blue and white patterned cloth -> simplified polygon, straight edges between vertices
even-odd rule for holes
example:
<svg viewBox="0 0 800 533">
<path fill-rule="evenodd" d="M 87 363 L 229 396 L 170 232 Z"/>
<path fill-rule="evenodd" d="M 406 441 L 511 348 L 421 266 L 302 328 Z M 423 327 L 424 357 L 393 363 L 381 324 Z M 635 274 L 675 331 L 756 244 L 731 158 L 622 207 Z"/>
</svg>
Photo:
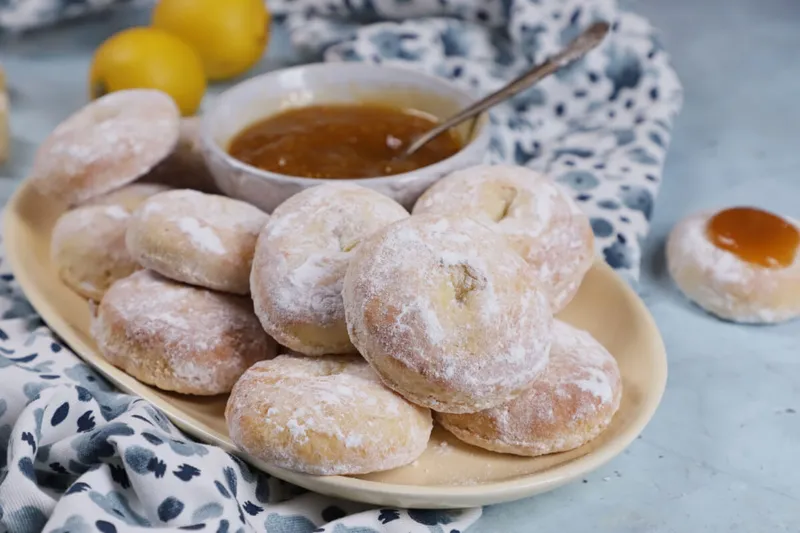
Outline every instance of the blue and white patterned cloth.
<svg viewBox="0 0 800 533">
<path fill-rule="evenodd" d="M 269 7 L 288 28 L 297 50 L 310 59 L 380 62 L 442 75 L 482 96 L 559 48 L 595 19 L 612 21 L 614 31 L 599 50 L 492 112 L 493 135 L 489 160 L 519 163 L 547 172 L 569 189 L 591 219 L 599 252 L 620 273 L 634 281 L 638 276 L 642 240 L 647 234 L 670 137 L 671 122 L 681 107 L 681 86 L 649 22 L 633 14 L 619 11 L 614 0 L 272 0 Z M 0 269 L 0 532 L 117 532 L 159 528 L 201 529 L 213 532 L 265 531 L 283 533 L 331 532 L 336 533 L 450 533 L 463 531 L 480 517 L 480 509 L 452 512 L 376 509 L 311 494 L 256 472 L 220 449 L 191 442 L 145 401 L 116 392 L 58 341 L 41 323 L 14 284 L 10 272 Z M 0 0 L 0 27 L 23 30 L 104 8 L 121 0 Z"/>
<path fill-rule="evenodd" d="M 446 511 L 408 510 L 374 507 L 312 494 L 252 469 L 237 458 L 215 447 L 195 443 L 174 427 L 162 413 L 143 400 L 115 391 L 108 383 L 67 349 L 44 325 L 22 295 L 4 261 L 0 265 L 0 533 L 124 533 L 157 528 L 161 531 L 198 530 L 214 533 L 244 533 L 263 531 L 270 533 L 462 533 L 480 517 L 482 510 Z"/>
</svg>

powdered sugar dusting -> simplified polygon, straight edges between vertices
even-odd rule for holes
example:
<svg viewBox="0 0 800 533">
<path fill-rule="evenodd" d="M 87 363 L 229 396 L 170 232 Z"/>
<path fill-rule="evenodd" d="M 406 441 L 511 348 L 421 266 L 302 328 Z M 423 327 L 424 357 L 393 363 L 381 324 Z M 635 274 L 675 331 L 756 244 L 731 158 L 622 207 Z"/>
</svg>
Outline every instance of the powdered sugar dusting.
<svg viewBox="0 0 800 533">
<path fill-rule="evenodd" d="M 792 287 L 800 287 L 800 254 L 796 255 L 794 262 L 786 268 L 773 269 L 747 263 L 728 251 L 715 246 L 707 235 L 707 224 L 713 213 L 703 212 L 688 217 L 679 222 L 672 231 L 667 246 L 667 261 L 670 274 L 684 293 L 702 307 L 723 318 L 750 323 L 765 323 L 778 322 L 800 315 L 800 293 L 794 293 L 794 297 L 786 297 L 792 293 Z M 791 221 L 795 226 L 800 227 L 795 221 Z"/>
<path fill-rule="evenodd" d="M 423 331 L 426 336 L 428 342 L 434 345 L 440 345 L 446 338 L 446 333 L 437 315 L 436 310 L 433 309 L 431 302 L 423 298 L 419 298 L 414 301 L 412 309 L 416 311 L 423 325 Z M 451 377 L 454 372 L 452 366 L 446 364 L 444 370 L 445 377 Z M 403 309 L 403 314 L 407 313 L 408 309 Z"/>
<path fill-rule="evenodd" d="M 284 468 L 321 475 L 364 473 L 389 469 L 412 462 L 425 450 L 432 427 L 430 411 L 412 405 L 384 387 L 369 366 L 361 358 L 344 356 L 311 358 L 285 355 L 255 365 L 244 374 L 233 390 L 226 409 L 226 419 L 231 437 L 236 444 L 255 456 Z"/>
<path fill-rule="evenodd" d="M 352 352 L 354 348 L 347 337 L 341 291 L 347 265 L 362 239 L 390 223 L 408 217 L 408 213 L 396 202 L 369 189 L 349 184 L 328 184 L 308 189 L 296 195 L 277 208 L 258 239 L 251 278 L 251 283 L 256 310 L 265 328 L 282 343 L 297 351 L 313 355 Z M 327 341 L 318 334 L 313 347 L 293 331 L 299 323 L 312 328 L 325 328 L 334 332 Z"/>
<path fill-rule="evenodd" d="M 61 216 L 54 227 L 51 238 L 51 256 L 62 280 L 75 291 L 87 298 L 99 300 L 107 288 L 116 280 L 128 276 L 139 268 L 128 252 L 125 243 L 125 234 L 128 226 L 129 214 L 118 206 L 85 206 L 68 211 Z"/>
<path fill-rule="evenodd" d="M 482 165 L 455 172 L 441 180 L 422 195 L 414 207 L 414 213 L 458 214 L 472 217 L 508 237 L 511 243 L 533 268 L 548 291 L 555 311 L 562 309 L 571 300 L 593 260 L 593 235 L 587 218 L 557 184 L 538 172 L 524 167 L 499 165 L 495 166 Z"/>
<path fill-rule="evenodd" d="M 177 189 L 158 194 L 150 198 L 145 204 L 145 213 L 166 213 L 168 220 L 177 221 L 185 217 L 191 217 L 197 219 L 203 225 L 221 230 L 234 230 L 256 236 L 264 226 L 268 216 L 253 205 L 220 195 L 208 194 L 188 189 Z"/>
<path fill-rule="evenodd" d="M 202 249 L 213 253 L 222 254 L 226 251 L 225 247 L 219 237 L 211 227 L 201 225 L 197 218 L 189 217 L 182 217 L 177 220 L 177 225 L 183 232 L 187 234 L 195 245 Z"/>
<path fill-rule="evenodd" d="M 239 294 L 249 294 L 249 276 L 258 233 L 270 217 L 257 208 L 244 202 L 225 197 L 188 190 L 170 190 L 150 197 L 134 214 L 127 237 L 128 246 L 134 256 L 144 266 L 172 279 L 217 290 Z"/>
<path fill-rule="evenodd" d="M 275 355 L 275 344 L 260 327 L 247 298 L 227 295 L 174 283 L 148 271 L 141 271 L 114 284 L 101 302 L 92 331 L 103 354 L 113 363 L 141 380 L 169 390 L 199 394 L 216 394 L 228 391 L 244 370 L 257 361 Z"/>
<path fill-rule="evenodd" d="M 608 424 L 619 407 L 622 393 L 622 384 L 618 367 L 614 357 L 588 333 L 556 320 L 553 330 L 553 342 L 549 362 L 540 378 L 518 397 L 504 404 L 478 413 L 460 415 L 440 414 L 436 417 L 446 428 L 465 441 L 496 451 L 526 455 L 538 455 L 573 449 L 596 437 Z"/>
<path fill-rule="evenodd" d="M 507 400 L 536 377 L 547 361 L 552 317 L 545 294 L 527 272 L 527 265 L 511 247 L 485 226 L 469 218 L 420 215 L 392 224 L 364 242 L 348 268 L 343 293 L 350 336 L 356 347 L 379 372 L 387 384 L 416 403 L 442 411 L 461 412 L 484 408 Z"/>
<path fill-rule="evenodd" d="M 105 208 L 105 214 L 109 217 L 118 220 L 123 220 L 127 219 L 130 215 L 126 210 L 119 206 L 109 206 Z"/>
<path fill-rule="evenodd" d="M 66 212 L 61 216 L 59 220 L 61 228 L 58 232 L 54 231 L 54 235 L 73 234 L 81 232 L 89 232 L 93 234 L 97 234 L 103 231 L 102 225 L 111 223 L 116 227 L 120 227 L 120 222 L 128 219 L 130 214 L 115 206 L 88 206 L 86 207 L 80 207 Z"/>
<path fill-rule="evenodd" d="M 137 89 L 111 93 L 90 103 L 57 126 L 36 152 L 30 179 L 43 194 L 59 197 L 74 205 L 105 193 L 131 182 L 143 175 L 170 153 L 178 140 L 180 114 L 172 99 L 160 91 Z"/>
<path fill-rule="evenodd" d="M 96 205 L 117 206 L 130 213 L 134 212 L 137 208 L 149 198 L 154 195 L 169 190 L 169 187 L 160 184 L 136 182 L 96 198 L 94 198 L 82 205 Z"/>
</svg>

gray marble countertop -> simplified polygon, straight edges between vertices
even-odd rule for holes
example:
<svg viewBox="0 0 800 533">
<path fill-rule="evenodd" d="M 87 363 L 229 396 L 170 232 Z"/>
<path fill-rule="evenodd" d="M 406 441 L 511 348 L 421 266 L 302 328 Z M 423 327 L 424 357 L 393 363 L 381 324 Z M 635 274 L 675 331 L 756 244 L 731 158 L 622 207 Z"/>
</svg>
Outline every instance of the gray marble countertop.
<svg viewBox="0 0 800 533">
<path fill-rule="evenodd" d="M 685 301 L 671 284 L 664 267 L 663 243 L 671 227 L 680 217 L 699 209 L 747 203 L 800 219 L 800 147 L 796 128 L 800 121 L 800 3 L 794 1 L 694 0 L 642 0 L 627 3 L 663 30 L 664 41 L 685 86 L 685 105 L 676 127 L 650 238 L 646 246 L 641 291 L 663 334 L 669 355 L 669 381 L 662 405 L 643 435 L 622 455 L 583 481 L 525 501 L 489 507 L 473 533 L 526 532 L 739 532 L 800 531 L 800 322 L 773 327 L 746 327 L 714 320 Z M 125 14 L 0 44 L 0 61 L 8 70 L 13 90 L 14 158 L 0 169 L 0 196 L 5 200 L 28 168 L 35 146 L 61 119 L 86 101 L 86 73 L 92 51 L 104 37 L 136 21 L 135 14 Z M 275 46 L 269 59 L 259 67 L 265 70 L 287 62 L 288 50 Z"/>
</svg>

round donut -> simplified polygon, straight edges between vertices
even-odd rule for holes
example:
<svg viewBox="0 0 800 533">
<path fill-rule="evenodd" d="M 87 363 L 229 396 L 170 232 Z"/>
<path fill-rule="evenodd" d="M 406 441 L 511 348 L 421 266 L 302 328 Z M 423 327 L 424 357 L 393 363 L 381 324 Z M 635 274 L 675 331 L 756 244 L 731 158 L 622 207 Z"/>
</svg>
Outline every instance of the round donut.
<svg viewBox="0 0 800 533">
<path fill-rule="evenodd" d="M 409 217 L 408 212 L 396 202 L 367 188 L 343 183 L 333 183 L 310 188 L 290 198 L 276 209 L 261 233 L 257 243 L 250 284 L 256 312 L 264 328 L 280 343 L 298 352 L 308 355 L 345 354 L 355 352 L 348 335 L 341 293 L 344 276 L 349 262 L 362 239 L 391 223 Z"/>
<path fill-rule="evenodd" d="M 444 412 L 474 412 L 500 404 L 518 395 L 537 377 L 548 361 L 552 316 L 547 296 L 523 260 L 506 241 L 481 223 L 465 217 L 430 215 L 416 215 L 382 229 L 362 243 L 346 271 L 343 293 L 347 325 L 353 344 L 380 375 L 385 384 L 416 404 Z"/>
<path fill-rule="evenodd" d="M 431 414 L 429 410 L 411 404 L 383 386 L 374 372 L 362 358 L 351 356 L 309 357 L 282 355 L 270 361 L 259 362 L 250 368 L 235 385 L 227 403 L 225 416 L 231 438 L 236 445 L 254 457 L 288 470 L 318 475 L 363 474 L 395 468 L 411 463 L 426 450 L 432 428 Z"/>
<path fill-rule="evenodd" d="M 553 311 L 557 313 L 572 300 L 594 259 L 594 237 L 588 217 L 582 213 L 572 199 L 565 194 L 557 184 L 542 174 L 524 167 L 503 165 L 481 165 L 452 173 L 435 184 L 420 197 L 413 209 L 413 214 L 435 213 L 440 214 L 457 214 L 472 217 L 506 236 L 514 247 L 534 269 L 549 294 Z"/>
<path fill-rule="evenodd" d="M 710 211 L 690 215 L 676 224 L 669 236 L 666 249 L 668 271 L 678 287 L 685 296 L 710 313 L 723 319 L 741 323 L 765 324 L 782 322 L 800 316 L 800 253 L 796 252 L 792 263 L 784 267 L 766 267 L 743 260 L 733 253 L 715 245 L 709 237 L 707 229 L 710 220 L 715 213 Z M 800 231 L 800 225 L 795 220 L 785 220 Z M 769 239 L 769 235 L 764 235 L 764 240 Z"/>
<path fill-rule="evenodd" d="M 127 251 L 125 240 L 126 231 L 130 217 L 129 212 L 117 205 L 79 207 L 65 213 L 59 218 L 53 229 L 51 240 L 51 259 L 61 280 L 76 293 L 90 300 L 99 301 L 112 283 L 128 276 L 140 268 Z"/>
<path fill-rule="evenodd" d="M 162 183 L 174 188 L 185 188 L 210 193 L 219 193 L 218 188 L 203 156 L 200 132 L 201 120 L 199 116 L 181 118 L 178 143 L 168 157 L 155 167 L 142 179 L 147 182 Z"/>
<path fill-rule="evenodd" d="M 29 180 L 42 195 L 61 199 L 70 205 L 76 205 L 130 183 L 142 176 L 171 153 L 178 140 L 180 119 L 180 113 L 173 100 L 163 92 L 146 89 L 135 89 L 110 93 L 90 103 L 61 123 L 41 144 L 35 156 Z"/>
<path fill-rule="evenodd" d="M 579 447 L 595 438 L 608 426 L 619 407 L 622 394 L 622 383 L 617 363 L 611 354 L 588 333 L 556 320 L 553 329 L 553 342 L 549 362 L 541 376 L 526 391 L 511 401 L 487 410 L 470 414 L 435 414 L 436 421 L 464 442 L 492 451 L 527 456 L 534 456 L 565 451 Z"/>
<path fill-rule="evenodd" d="M 140 264 L 171 279 L 211 289 L 243 295 L 249 293 L 249 276 L 256 242 L 260 231 L 268 219 L 268 215 L 251 205 L 241 201 L 191 190 L 173 190 L 150 197 L 133 215 L 127 233 L 127 246 L 131 254 Z"/>
<path fill-rule="evenodd" d="M 85 206 L 91 205 L 114 206 L 118 206 L 132 213 L 143 203 L 152 196 L 171 189 L 167 186 L 162 184 L 137 182 L 126 186 L 90 200 L 80 205 Z"/>
<path fill-rule="evenodd" d="M 263 330 L 252 311 L 249 298 L 223 294 L 170 281 L 150 271 L 144 270 L 118 281 L 107 291 L 96 311 L 91 332 L 103 356 L 111 363 L 137 379 L 160 389 L 195 395 L 213 395 L 229 392 L 242 373 L 257 361 L 276 356 L 276 344 Z"/>
</svg>

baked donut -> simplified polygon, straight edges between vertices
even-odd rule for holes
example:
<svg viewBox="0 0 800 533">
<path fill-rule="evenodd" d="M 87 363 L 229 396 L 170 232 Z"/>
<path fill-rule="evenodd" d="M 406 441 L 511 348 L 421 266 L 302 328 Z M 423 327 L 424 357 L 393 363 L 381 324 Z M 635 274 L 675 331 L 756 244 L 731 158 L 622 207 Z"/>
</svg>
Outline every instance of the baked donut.
<svg viewBox="0 0 800 533">
<path fill-rule="evenodd" d="M 201 118 L 196 116 L 181 118 L 179 139 L 171 154 L 141 179 L 144 181 L 165 184 L 175 188 L 187 188 L 209 193 L 218 193 L 219 190 L 210 171 L 207 166 L 202 151 L 202 146 L 200 134 Z"/>
<path fill-rule="evenodd" d="M 389 198 L 364 187 L 343 183 L 332 183 L 307 189 L 288 199 L 275 210 L 260 235 L 257 243 L 250 284 L 256 312 L 265 330 L 280 343 L 298 352 L 308 355 L 354 353 L 354 348 L 348 336 L 341 293 L 346 268 L 361 240 L 388 224 L 409 216 L 404 208 Z"/>
<path fill-rule="evenodd" d="M 386 385 L 416 404 L 444 412 L 474 412 L 506 402 L 526 389 L 546 365 L 549 353 L 552 317 L 547 296 L 523 260 L 507 242 L 486 226 L 467 217 L 432 215 L 416 215 L 387 227 L 362 242 L 346 272 L 343 293 L 348 330 L 354 346 L 376 370 Z"/>
<path fill-rule="evenodd" d="M 53 229 L 50 248 L 52 261 L 61 280 L 76 293 L 90 300 L 99 301 L 112 283 L 128 276 L 140 268 L 127 251 L 125 237 L 130 215 L 128 211 L 117 205 L 79 207 L 65 213 L 59 218 Z"/>
<path fill-rule="evenodd" d="M 110 93 L 90 103 L 58 125 L 39 147 L 35 156 L 29 180 L 42 195 L 61 199 L 70 205 L 76 205 L 130 183 L 142 176 L 173 151 L 179 135 L 180 113 L 173 100 L 163 92 L 146 89 L 134 89 Z"/>
<path fill-rule="evenodd" d="M 93 205 L 112 206 L 119 206 L 132 214 L 144 201 L 156 194 L 170 190 L 168 186 L 161 184 L 137 182 L 92 199 L 80 205 L 83 206 Z"/>
<path fill-rule="evenodd" d="M 225 416 L 230 436 L 234 443 L 252 456 L 285 469 L 317 475 L 332 475 L 361 474 L 392 469 L 413 462 L 426 448 L 432 428 L 431 414 L 429 410 L 411 404 L 383 386 L 374 372 L 364 360 L 355 356 L 309 357 L 282 355 L 270 361 L 259 362 L 246 371 L 233 388 L 226 407 Z"/>
<path fill-rule="evenodd" d="M 511 401 L 487 410 L 470 414 L 435 414 L 436 421 L 464 442 L 496 452 L 528 456 L 535 456 L 574 449 L 596 438 L 609 424 L 619 407 L 622 393 L 622 383 L 617 363 L 611 354 L 588 333 L 556 320 L 553 329 L 553 342 L 549 362 L 541 376 L 523 393 Z"/>
<path fill-rule="evenodd" d="M 222 196 L 206 194 L 196 191 L 182 189 L 165 192 L 151 197 L 137 210 L 129 224 L 127 235 L 127 246 L 132 256 L 142 265 L 172 279 L 194 285 L 236 294 L 248 294 L 251 264 L 258 235 L 269 216 L 250 204 Z"/>
<path fill-rule="evenodd" d="M 684 218 L 673 229 L 667 241 L 666 256 L 669 273 L 683 294 L 708 312 L 724 319 L 742 323 L 776 323 L 800 316 L 800 223 L 752 208 L 733 208 L 716 213 L 702 212 Z"/>
<path fill-rule="evenodd" d="M 535 270 L 550 298 L 553 312 L 561 311 L 572 299 L 577 292 L 584 276 L 591 266 L 594 258 L 594 236 L 587 216 L 581 212 L 573 200 L 564 193 L 557 184 L 542 174 L 524 167 L 504 165 L 481 165 L 452 173 L 428 189 L 418 200 L 413 209 L 413 214 L 435 213 L 440 214 L 457 214 L 472 217 L 506 236 L 514 247 Z"/>
<path fill-rule="evenodd" d="M 111 363 L 140 381 L 165 390 L 197 395 L 213 395 L 228 392 L 244 371 L 257 361 L 276 356 L 276 344 L 260 327 L 248 298 L 223 294 L 170 281 L 153 272 L 144 270 L 116 282 L 106 293 L 96 311 L 91 331 L 102 355 Z"/>
</svg>

